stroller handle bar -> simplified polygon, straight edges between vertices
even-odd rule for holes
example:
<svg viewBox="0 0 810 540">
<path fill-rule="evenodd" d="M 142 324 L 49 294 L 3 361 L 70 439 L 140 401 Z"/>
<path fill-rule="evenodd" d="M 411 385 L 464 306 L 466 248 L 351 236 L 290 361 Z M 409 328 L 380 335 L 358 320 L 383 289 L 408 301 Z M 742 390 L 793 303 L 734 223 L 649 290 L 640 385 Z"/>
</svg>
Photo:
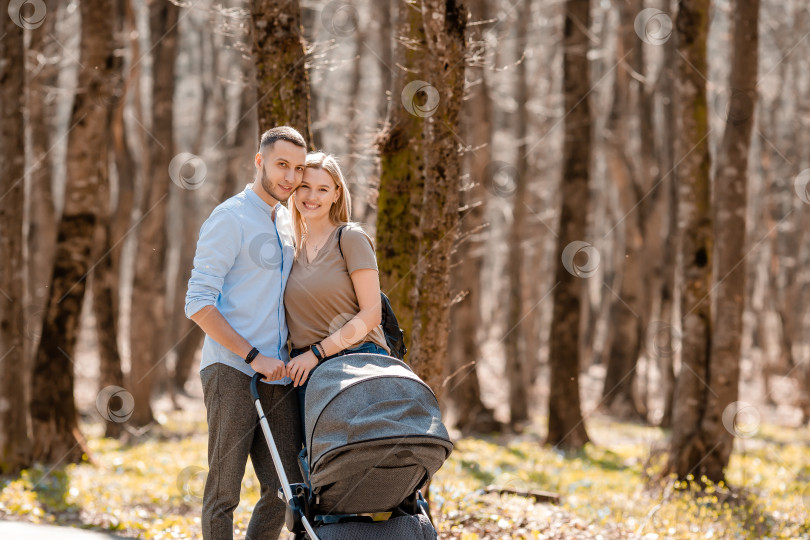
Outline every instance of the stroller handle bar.
<svg viewBox="0 0 810 540">
<path fill-rule="evenodd" d="M 257 373 L 252 377 L 250 386 L 253 399 L 259 416 L 259 420 L 270 450 L 274 465 L 279 477 L 286 501 L 290 501 L 293 496 L 280 456 L 260 401 L 257 385 L 258 381 L 265 377 L 261 373 Z"/>
<path fill-rule="evenodd" d="M 279 453 L 272 434 L 270 430 L 268 422 L 262 407 L 257 385 L 259 381 L 265 377 L 260 373 L 255 373 L 251 379 L 250 388 L 252 398 L 259 416 L 259 420 L 272 457 L 273 463 L 279 478 L 285 500 L 288 506 L 292 503 L 294 497 Z M 308 521 L 306 516 L 302 515 L 301 520 L 311 540 L 317 540 L 317 536 Z"/>
<path fill-rule="evenodd" d="M 251 395 L 254 401 L 260 399 L 258 392 L 257 383 L 262 379 L 266 377 L 262 374 L 257 372 L 251 379 L 250 388 Z"/>
</svg>

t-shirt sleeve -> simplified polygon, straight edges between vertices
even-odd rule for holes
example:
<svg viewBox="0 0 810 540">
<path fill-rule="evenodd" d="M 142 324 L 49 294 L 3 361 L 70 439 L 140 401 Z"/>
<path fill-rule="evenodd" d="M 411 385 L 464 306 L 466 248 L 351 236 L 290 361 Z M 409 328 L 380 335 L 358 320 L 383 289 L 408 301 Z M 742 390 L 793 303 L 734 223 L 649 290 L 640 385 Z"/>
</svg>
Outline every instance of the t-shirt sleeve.
<svg viewBox="0 0 810 540">
<path fill-rule="evenodd" d="M 354 226 L 350 226 L 345 228 L 341 237 L 341 245 L 349 274 L 360 269 L 369 269 L 378 270 L 373 244 L 369 236 L 361 228 Z"/>
</svg>

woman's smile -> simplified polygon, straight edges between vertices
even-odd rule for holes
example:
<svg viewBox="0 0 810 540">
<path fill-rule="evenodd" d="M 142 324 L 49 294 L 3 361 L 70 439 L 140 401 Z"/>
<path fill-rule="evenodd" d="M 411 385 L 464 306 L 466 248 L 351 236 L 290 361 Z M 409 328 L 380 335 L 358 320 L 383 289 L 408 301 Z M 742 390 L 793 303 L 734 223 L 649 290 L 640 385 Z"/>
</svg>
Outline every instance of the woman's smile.
<svg viewBox="0 0 810 540">
<path fill-rule="evenodd" d="M 320 208 L 322 204 L 314 202 L 308 201 L 307 201 L 302 203 L 305 209 L 310 210 L 316 210 Z"/>
</svg>

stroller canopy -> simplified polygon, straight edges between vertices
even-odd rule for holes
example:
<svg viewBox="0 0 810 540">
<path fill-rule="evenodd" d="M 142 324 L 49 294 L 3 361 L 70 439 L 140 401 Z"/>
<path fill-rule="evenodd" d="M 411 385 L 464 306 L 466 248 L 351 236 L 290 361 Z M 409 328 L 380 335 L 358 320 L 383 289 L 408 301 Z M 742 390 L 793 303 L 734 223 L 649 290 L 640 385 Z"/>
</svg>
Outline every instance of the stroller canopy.
<svg viewBox="0 0 810 540">
<path fill-rule="evenodd" d="M 376 512 L 389 510 L 402 502 L 439 469 L 452 450 L 453 445 L 442 422 L 437 400 L 431 389 L 414 374 L 406 364 L 392 357 L 374 354 L 354 354 L 335 358 L 318 367 L 308 383 L 306 397 L 306 435 L 311 485 L 322 509 L 334 513 Z"/>
</svg>

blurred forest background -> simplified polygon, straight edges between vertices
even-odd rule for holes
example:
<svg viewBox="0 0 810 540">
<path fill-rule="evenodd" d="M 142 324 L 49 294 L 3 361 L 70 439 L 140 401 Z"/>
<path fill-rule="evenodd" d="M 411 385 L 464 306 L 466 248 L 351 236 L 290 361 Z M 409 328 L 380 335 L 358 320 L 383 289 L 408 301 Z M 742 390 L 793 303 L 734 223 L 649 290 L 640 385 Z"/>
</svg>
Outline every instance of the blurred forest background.
<svg viewBox="0 0 810 540">
<path fill-rule="evenodd" d="M 106 437 L 128 447 L 165 435 L 173 412 L 188 411 L 203 421 L 197 367 L 203 334 L 182 312 L 199 227 L 215 206 L 252 181 L 259 133 L 275 125 L 293 124 L 315 148 L 338 155 L 351 186 L 354 216 L 376 240 L 381 282 L 406 332 L 410 365 L 433 387 L 457 435 L 505 447 L 522 436 L 568 457 L 609 442 L 607 423 L 655 428 L 661 439 L 645 446 L 643 460 L 659 457 L 657 475 L 703 490 L 729 482 L 730 462 L 744 439 L 759 439 L 761 425 L 780 426 L 781 447 L 807 448 L 810 407 L 810 244 L 802 233 L 810 224 L 810 4 L 803 0 L 70 0 L 3 0 L 0 15 L 0 164 L 0 469 L 7 494 L 22 471 L 101 461 Z M 805 470 L 787 472 L 795 495 L 810 504 Z M 807 524 L 807 508 L 787 521 Z M 468 535 L 447 525 L 442 537 Z M 787 530 L 784 512 L 775 529 Z"/>
</svg>

